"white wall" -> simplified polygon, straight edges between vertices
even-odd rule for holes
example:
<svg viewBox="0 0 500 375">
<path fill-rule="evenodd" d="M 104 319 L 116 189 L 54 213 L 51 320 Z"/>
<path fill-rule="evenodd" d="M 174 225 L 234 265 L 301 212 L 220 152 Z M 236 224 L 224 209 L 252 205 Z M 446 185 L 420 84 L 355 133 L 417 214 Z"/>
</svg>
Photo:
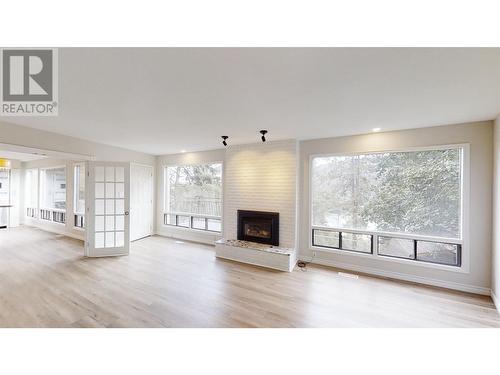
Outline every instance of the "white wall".
<svg viewBox="0 0 500 375">
<path fill-rule="evenodd" d="M 494 163 L 493 176 L 493 225 L 492 248 L 492 272 L 491 285 L 492 297 L 498 310 L 500 311 L 500 229 L 500 114 L 496 119 L 494 125 L 494 132 L 493 141 L 494 145 L 493 158 Z"/>
<path fill-rule="evenodd" d="M 300 196 L 300 252 L 303 259 L 310 259 L 312 252 L 309 246 L 310 231 L 308 218 L 309 212 L 309 160 L 311 155 L 328 153 L 376 151 L 436 145 L 470 143 L 470 226 L 469 230 L 470 248 L 469 272 L 456 272 L 429 265 L 408 261 L 390 261 L 347 253 L 316 252 L 316 262 L 369 273 L 426 283 L 478 293 L 489 294 L 491 272 L 491 234 L 492 200 L 493 122 L 487 121 L 477 123 L 465 124 L 354 136 L 304 141 L 300 144 L 301 185 Z"/>
<path fill-rule="evenodd" d="M 107 161 L 135 162 L 150 165 L 155 165 L 155 156 L 143 153 L 106 145 L 81 139 L 35 129 L 0 121 L 0 143 L 37 148 L 41 149 L 76 154 L 94 156 L 96 160 Z"/>
<path fill-rule="evenodd" d="M 259 211 L 280 212 L 280 246 L 296 248 L 297 188 L 297 153 L 298 143 L 294 141 L 279 141 L 227 147 L 224 172 L 224 238 L 237 239 L 237 209 Z"/>
<path fill-rule="evenodd" d="M 12 169 L 18 169 L 22 168 L 22 162 L 18 160 L 15 160 L 9 159 L 11 164 L 10 167 Z M 0 152 L 0 157 L 1 155 L 1 150 Z"/>
<path fill-rule="evenodd" d="M 171 165 L 183 165 L 202 164 L 214 162 L 224 162 L 225 156 L 225 149 L 206 151 L 200 152 L 186 153 L 167 155 L 157 157 L 156 170 L 157 189 L 156 200 L 158 202 L 156 206 L 156 233 L 163 236 L 189 240 L 211 244 L 222 236 L 202 231 L 194 231 L 189 229 L 167 226 L 163 224 L 163 215 L 165 203 L 164 195 L 165 191 L 164 167 Z M 223 166 L 223 180 L 225 177 L 224 164 Z"/>
</svg>

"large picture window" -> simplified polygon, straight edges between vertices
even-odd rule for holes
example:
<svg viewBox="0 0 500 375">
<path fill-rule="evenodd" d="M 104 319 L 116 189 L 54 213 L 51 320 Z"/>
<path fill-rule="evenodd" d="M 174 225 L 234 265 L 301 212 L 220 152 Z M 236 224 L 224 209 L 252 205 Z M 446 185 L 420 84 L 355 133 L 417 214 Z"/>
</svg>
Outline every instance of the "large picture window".
<svg viewBox="0 0 500 375">
<path fill-rule="evenodd" d="M 463 163 L 464 149 L 460 145 L 415 151 L 379 152 L 351 155 L 317 156 L 311 160 L 311 209 L 314 246 L 373 253 L 378 255 L 459 266 L 462 240 Z"/>
<path fill-rule="evenodd" d="M 44 220 L 49 220 L 61 223 L 65 223 L 66 202 L 66 167 L 58 167 L 60 168 L 40 169 L 40 218 Z"/>
<path fill-rule="evenodd" d="M 165 191 L 164 224 L 200 230 L 220 232 L 221 230 L 222 190 L 222 163 L 209 163 L 211 164 L 176 166 L 169 166 L 165 168 Z"/>
</svg>

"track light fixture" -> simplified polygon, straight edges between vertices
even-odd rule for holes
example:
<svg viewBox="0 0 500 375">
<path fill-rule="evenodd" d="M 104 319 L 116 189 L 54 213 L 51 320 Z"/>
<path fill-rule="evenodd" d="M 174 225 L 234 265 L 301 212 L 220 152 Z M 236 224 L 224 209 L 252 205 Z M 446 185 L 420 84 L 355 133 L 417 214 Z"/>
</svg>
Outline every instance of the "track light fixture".
<svg viewBox="0 0 500 375">
<path fill-rule="evenodd" d="M 262 142 L 265 142 L 266 140 L 265 135 L 266 135 L 268 131 L 266 130 L 261 130 L 260 132 L 262 135 L 261 140 L 262 138 Z"/>
<path fill-rule="evenodd" d="M 227 146 L 227 142 L 225 141 L 230 137 L 226 136 L 221 136 L 221 137 L 223 140 L 222 144 L 225 146 Z"/>
</svg>

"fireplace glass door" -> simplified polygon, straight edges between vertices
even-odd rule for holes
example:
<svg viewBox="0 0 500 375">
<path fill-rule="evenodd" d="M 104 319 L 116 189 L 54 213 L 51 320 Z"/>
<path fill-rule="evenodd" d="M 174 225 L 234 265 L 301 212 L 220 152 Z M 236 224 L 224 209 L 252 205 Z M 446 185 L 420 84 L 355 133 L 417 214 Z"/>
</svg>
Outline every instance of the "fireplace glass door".
<svg viewBox="0 0 500 375">
<path fill-rule="evenodd" d="M 279 213 L 273 212 L 250 211 L 238 210 L 238 239 L 241 240 L 279 246 Z"/>
<path fill-rule="evenodd" d="M 272 234 L 272 224 L 271 220 L 259 220 L 261 219 L 253 220 L 250 219 L 244 222 L 244 232 L 246 236 L 261 238 L 266 239 L 270 239 Z"/>
</svg>

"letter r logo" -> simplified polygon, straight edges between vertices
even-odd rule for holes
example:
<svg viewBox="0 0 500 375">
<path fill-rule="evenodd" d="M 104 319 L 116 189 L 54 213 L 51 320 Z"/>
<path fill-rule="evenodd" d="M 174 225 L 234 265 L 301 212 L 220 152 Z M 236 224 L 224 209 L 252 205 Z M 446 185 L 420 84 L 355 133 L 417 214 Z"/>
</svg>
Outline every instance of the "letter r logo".
<svg viewBox="0 0 500 375">
<path fill-rule="evenodd" d="M 22 102 L 31 101 L 44 102 L 53 100 L 53 51 L 49 49 L 39 50 L 30 50 L 4 49 L 2 55 L 2 64 L 3 68 L 2 77 L 2 83 L 3 101 L 9 101 Z"/>
</svg>

